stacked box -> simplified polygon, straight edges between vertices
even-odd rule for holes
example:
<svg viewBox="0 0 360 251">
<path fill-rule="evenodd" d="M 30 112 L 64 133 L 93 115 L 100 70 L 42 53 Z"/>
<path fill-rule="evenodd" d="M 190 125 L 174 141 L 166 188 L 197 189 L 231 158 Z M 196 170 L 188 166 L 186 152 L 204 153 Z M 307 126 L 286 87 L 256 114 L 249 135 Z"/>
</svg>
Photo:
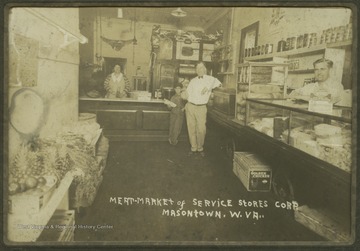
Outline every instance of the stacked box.
<svg viewBox="0 0 360 251">
<path fill-rule="evenodd" d="M 271 168 L 267 165 L 254 154 L 247 152 L 235 152 L 234 154 L 233 167 L 233 171 L 248 191 L 270 191 L 271 187 L 271 181 L 272 173 Z"/>
<path fill-rule="evenodd" d="M 74 241 L 75 219 L 75 210 L 57 210 L 47 224 L 47 228 L 43 230 L 37 241 L 56 241 L 63 242 Z"/>
</svg>

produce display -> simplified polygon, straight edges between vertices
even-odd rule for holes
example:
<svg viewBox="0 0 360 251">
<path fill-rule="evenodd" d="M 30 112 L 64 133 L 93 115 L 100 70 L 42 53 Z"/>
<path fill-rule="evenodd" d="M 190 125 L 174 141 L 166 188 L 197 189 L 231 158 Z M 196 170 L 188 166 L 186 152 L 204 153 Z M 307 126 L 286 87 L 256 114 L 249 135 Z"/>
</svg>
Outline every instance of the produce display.
<svg viewBox="0 0 360 251">
<path fill-rule="evenodd" d="M 9 180 L 9 194 L 14 195 L 20 193 L 39 193 L 41 189 L 46 183 L 46 177 L 53 177 L 59 182 L 64 177 L 67 172 L 71 171 L 75 174 L 74 181 L 76 186 L 75 191 L 75 201 L 85 201 L 83 200 L 93 201 L 96 194 L 99 182 L 102 178 L 99 174 L 99 164 L 95 156 L 95 145 L 101 131 L 96 123 L 79 123 L 78 125 L 72 126 L 73 130 L 66 129 L 55 137 L 51 138 L 37 138 L 26 144 L 21 145 L 10 165 Z"/>
</svg>

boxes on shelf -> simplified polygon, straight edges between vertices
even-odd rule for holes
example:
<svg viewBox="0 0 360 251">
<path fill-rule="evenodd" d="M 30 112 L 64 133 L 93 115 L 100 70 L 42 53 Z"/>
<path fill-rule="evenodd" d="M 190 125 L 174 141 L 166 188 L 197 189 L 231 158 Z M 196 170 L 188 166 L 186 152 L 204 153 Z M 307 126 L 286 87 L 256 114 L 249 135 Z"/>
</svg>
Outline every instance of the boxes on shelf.
<svg viewBox="0 0 360 251">
<path fill-rule="evenodd" d="M 272 172 L 270 167 L 261 160 L 255 154 L 248 152 L 235 152 L 234 154 L 233 167 L 233 171 L 243 184 L 248 191 L 270 191 L 271 187 L 271 182 Z"/>
<path fill-rule="evenodd" d="M 51 197 L 56 187 L 57 179 L 53 176 L 43 176 L 46 180 L 46 184 L 41 188 L 37 188 L 28 190 L 24 192 L 15 194 L 9 196 L 8 205 L 8 212 L 11 214 L 34 214 L 39 213 L 42 208 L 47 204 Z"/>
<path fill-rule="evenodd" d="M 47 224 L 47 228 L 43 230 L 37 241 L 56 241 L 63 242 L 74 241 L 75 219 L 75 210 L 56 210 L 54 214 Z"/>
<path fill-rule="evenodd" d="M 316 233 L 325 238 L 332 241 L 350 241 L 350 226 L 345 225 L 349 225 L 342 221 L 344 220 L 337 219 L 335 215 L 332 215 L 324 211 L 319 210 L 310 208 L 304 204 L 297 209 L 294 214 L 296 221 L 302 224 Z"/>
</svg>

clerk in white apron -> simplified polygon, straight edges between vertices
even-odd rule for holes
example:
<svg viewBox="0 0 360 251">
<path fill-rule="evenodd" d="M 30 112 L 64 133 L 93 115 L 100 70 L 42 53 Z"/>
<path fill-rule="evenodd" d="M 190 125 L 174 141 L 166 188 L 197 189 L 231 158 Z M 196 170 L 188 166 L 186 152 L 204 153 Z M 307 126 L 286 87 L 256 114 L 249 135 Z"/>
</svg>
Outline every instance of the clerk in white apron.
<svg viewBox="0 0 360 251">
<path fill-rule="evenodd" d="M 185 107 L 186 116 L 189 138 L 191 146 L 191 150 L 189 154 L 193 154 L 199 152 L 201 156 L 205 156 L 204 151 L 204 143 L 206 132 L 206 125 L 207 105 L 210 96 L 213 89 L 222 85 L 220 81 L 212 76 L 206 74 L 207 70 L 205 65 L 203 62 L 199 62 L 196 66 L 196 72 L 198 76 L 192 79 L 189 84 L 187 88 L 182 95 L 183 98 L 188 100 L 188 101 Z"/>
<path fill-rule="evenodd" d="M 105 80 L 104 85 L 106 92 L 105 98 L 122 98 L 127 97 L 128 94 L 130 90 L 130 86 L 129 81 L 123 73 L 121 73 L 121 69 L 120 65 L 116 65 L 115 64 L 113 73 L 109 74 Z"/>
<path fill-rule="evenodd" d="M 329 99 L 332 103 L 336 103 L 340 101 L 344 88 L 342 84 L 335 81 L 331 78 L 333 65 L 332 61 L 324 58 L 320 58 L 322 59 L 317 60 L 313 63 L 314 69 L 314 73 L 316 82 L 314 83 L 308 84 L 302 87 L 291 92 L 289 96 L 291 98 L 307 100 L 314 99 Z"/>
</svg>

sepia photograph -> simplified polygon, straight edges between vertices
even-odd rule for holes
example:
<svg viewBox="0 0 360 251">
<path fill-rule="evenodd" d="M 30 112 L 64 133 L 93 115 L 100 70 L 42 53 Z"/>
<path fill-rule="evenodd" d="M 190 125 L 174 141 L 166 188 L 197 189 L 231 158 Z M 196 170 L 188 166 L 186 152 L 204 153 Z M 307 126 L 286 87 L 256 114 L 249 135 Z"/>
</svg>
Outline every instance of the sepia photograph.
<svg viewBox="0 0 360 251">
<path fill-rule="evenodd" d="M 259 4 L 184 4 L 173 2 L 169 4 L 100 4 L 4 4 L 4 33 L 3 140 L 3 245 L 8 248 L 27 246 L 31 248 L 82 246 L 118 247 L 157 246 L 179 247 L 302 246 L 336 246 L 351 247 L 356 239 L 357 96 L 358 20 L 357 6 L 352 4 L 311 4 L 293 6 L 263 2 Z"/>
</svg>

